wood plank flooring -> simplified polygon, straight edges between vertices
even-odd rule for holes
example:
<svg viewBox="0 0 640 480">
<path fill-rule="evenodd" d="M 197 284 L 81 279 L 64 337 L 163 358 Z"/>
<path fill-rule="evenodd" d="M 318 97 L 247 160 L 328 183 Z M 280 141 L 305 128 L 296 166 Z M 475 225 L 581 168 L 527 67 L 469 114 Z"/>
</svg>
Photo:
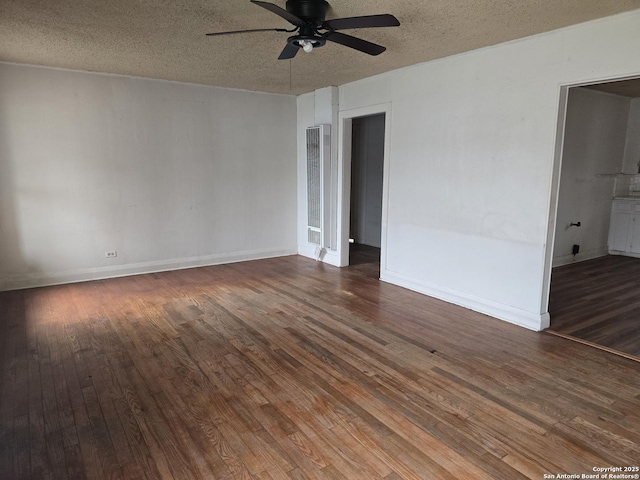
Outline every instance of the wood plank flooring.
<svg viewBox="0 0 640 480">
<path fill-rule="evenodd" d="M 640 458 L 640 370 L 635 362 L 549 335 L 533 332 L 375 280 L 374 263 L 340 269 L 295 256 L 282 258 L 37 289 L 0 293 L 0 478 L 101 479 L 413 479 L 542 479 L 545 474 L 589 474 L 594 467 L 637 465 Z"/>
<path fill-rule="evenodd" d="M 354 243 L 350 244 L 349 261 L 349 265 L 359 265 L 367 263 L 374 263 L 378 265 L 378 273 L 377 277 L 379 278 L 379 269 L 381 250 L 380 248 L 362 244 Z"/>
<path fill-rule="evenodd" d="M 640 358 L 640 259 L 622 256 L 606 256 L 595 259 L 555 268 L 552 274 L 549 309 L 551 317 L 551 329 L 560 333 L 619 351 Z"/>
</svg>

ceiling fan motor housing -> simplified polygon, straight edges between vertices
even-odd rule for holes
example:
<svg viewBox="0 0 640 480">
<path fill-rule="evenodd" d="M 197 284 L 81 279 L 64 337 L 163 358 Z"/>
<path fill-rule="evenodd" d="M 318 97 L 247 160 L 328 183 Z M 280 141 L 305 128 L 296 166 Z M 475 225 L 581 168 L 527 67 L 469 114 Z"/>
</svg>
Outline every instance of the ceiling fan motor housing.
<svg viewBox="0 0 640 480">
<path fill-rule="evenodd" d="M 314 26 L 318 26 L 324 22 L 326 14 L 329 8 L 328 2 L 324 0 L 287 0 L 286 5 L 286 10 L 304 21 L 314 24 Z"/>
</svg>

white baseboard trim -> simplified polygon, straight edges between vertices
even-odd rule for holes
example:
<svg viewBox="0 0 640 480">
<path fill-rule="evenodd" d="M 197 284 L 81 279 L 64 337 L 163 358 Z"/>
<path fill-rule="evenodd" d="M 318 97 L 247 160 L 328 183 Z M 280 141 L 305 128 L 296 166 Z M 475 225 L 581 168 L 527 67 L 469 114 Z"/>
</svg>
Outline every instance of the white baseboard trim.
<svg viewBox="0 0 640 480">
<path fill-rule="evenodd" d="M 46 272 L 0 277 L 0 291 L 5 291 L 48 286 L 135 275 L 223 264 L 293 255 L 297 252 L 297 247 L 290 247 L 281 249 L 253 250 L 178 259 L 163 260 L 105 267 L 99 267 L 57 272 Z"/>
<path fill-rule="evenodd" d="M 548 313 L 536 314 L 494 302 L 464 294 L 451 290 L 447 290 L 420 282 L 395 272 L 387 270 L 381 272 L 380 280 L 396 285 L 454 304 L 458 305 L 483 314 L 535 331 L 540 331 L 549 327 L 550 318 Z"/>
<path fill-rule="evenodd" d="M 640 254 L 638 254 L 631 252 L 625 252 L 613 250 L 612 250 L 608 252 L 608 254 L 613 255 L 626 256 L 636 258 L 640 258 Z"/>
<path fill-rule="evenodd" d="M 585 261 L 600 257 L 605 256 L 609 253 L 607 247 L 600 248 L 580 253 L 574 256 L 573 254 L 564 255 L 553 258 L 552 265 L 553 267 L 557 267 L 579 262 Z"/>
<path fill-rule="evenodd" d="M 316 255 L 316 246 L 307 244 L 308 245 L 298 245 L 298 254 L 305 257 L 309 258 L 338 267 L 340 267 L 340 259 L 337 251 L 331 250 L 326 250 L 319 260 Z"/>
</svg>

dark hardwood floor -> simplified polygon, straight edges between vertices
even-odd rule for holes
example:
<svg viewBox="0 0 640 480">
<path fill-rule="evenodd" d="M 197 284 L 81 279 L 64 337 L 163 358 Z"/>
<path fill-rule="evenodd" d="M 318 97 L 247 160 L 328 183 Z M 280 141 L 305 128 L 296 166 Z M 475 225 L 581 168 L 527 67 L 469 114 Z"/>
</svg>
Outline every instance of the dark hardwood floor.
<svg viewBox="0 0 640 480">
<path fill-rule="evenodd" d="M 552 272 L 549 310 L 552 330 L 640 358 L 640 259 L 622 256 L 607 256 L 556 268 Z"/>
<path fill-rule="evenodd" d="M 545 474 L 590 474 L 594 467 L 637 465 L 640 458 L 640 370 L 637 363 L 554 336 L 533 332 L 376 280 L 374 263 L 339 269 L 295 256 L 282 258 L 53 287 L 0 293 L 0 478 L 201 479 L 542 479 Z"/>
<path fill-rule="evenodd" d="M 349 259 L 349 263 L 351 266 L 365 264 L 378 264 L 378 271 L 379 269 L 381 249 L 380 248 L 362 244 L 352 243 L 354 244 L 350 244 Z M 377 278 L 379 278 L 379 270 L 378 274 Z"/>
</svg>

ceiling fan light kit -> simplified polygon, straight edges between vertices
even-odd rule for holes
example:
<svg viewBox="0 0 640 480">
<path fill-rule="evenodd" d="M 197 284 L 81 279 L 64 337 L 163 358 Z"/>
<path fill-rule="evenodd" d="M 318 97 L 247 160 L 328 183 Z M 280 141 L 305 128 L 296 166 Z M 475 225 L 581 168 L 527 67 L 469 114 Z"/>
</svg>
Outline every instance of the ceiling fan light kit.
<svg viewBox="0 0 640 480">
<path fill-rule="evenodd" d="M 340 30 L 379 27 L 391 27 L 400 25 L 399 21 L 392 15 L 388 14 L 374 15 L 325 20 L 326 14 L 330 7 L 329 3 L 324 0 L 286 0 L 286 10 L 272 3 L 255 0 L 251 0 L 252 3 L 264 8 L 286 20 L 295 27 L 290 30 L 279 28 L 245 30 L 211 33 L 207 36 L 215 36 L 245 33 L 272 31 L 294 33 L 296 34 L 287 38 L 287 42 L 278 59 L 282 60 L 294 58 L 300 49 L 308 53 L 317 48 L 324 46 L 327 40 L 336 43 L 346 46 L 370 55 L 379 55 L 387 49 L 383 46 L 346 34 L 336 31 Z"/>
<path fill-rule="evenodd" d="M 290 37 L 292 42 L 302 49 L 307 53 L 309 53 L 315 48 L 322 46 L 326 43 L 326 40 L 313 37 L 305 38 L 300 38 L 300 35 L 295 37 Z"/>
</svg>

